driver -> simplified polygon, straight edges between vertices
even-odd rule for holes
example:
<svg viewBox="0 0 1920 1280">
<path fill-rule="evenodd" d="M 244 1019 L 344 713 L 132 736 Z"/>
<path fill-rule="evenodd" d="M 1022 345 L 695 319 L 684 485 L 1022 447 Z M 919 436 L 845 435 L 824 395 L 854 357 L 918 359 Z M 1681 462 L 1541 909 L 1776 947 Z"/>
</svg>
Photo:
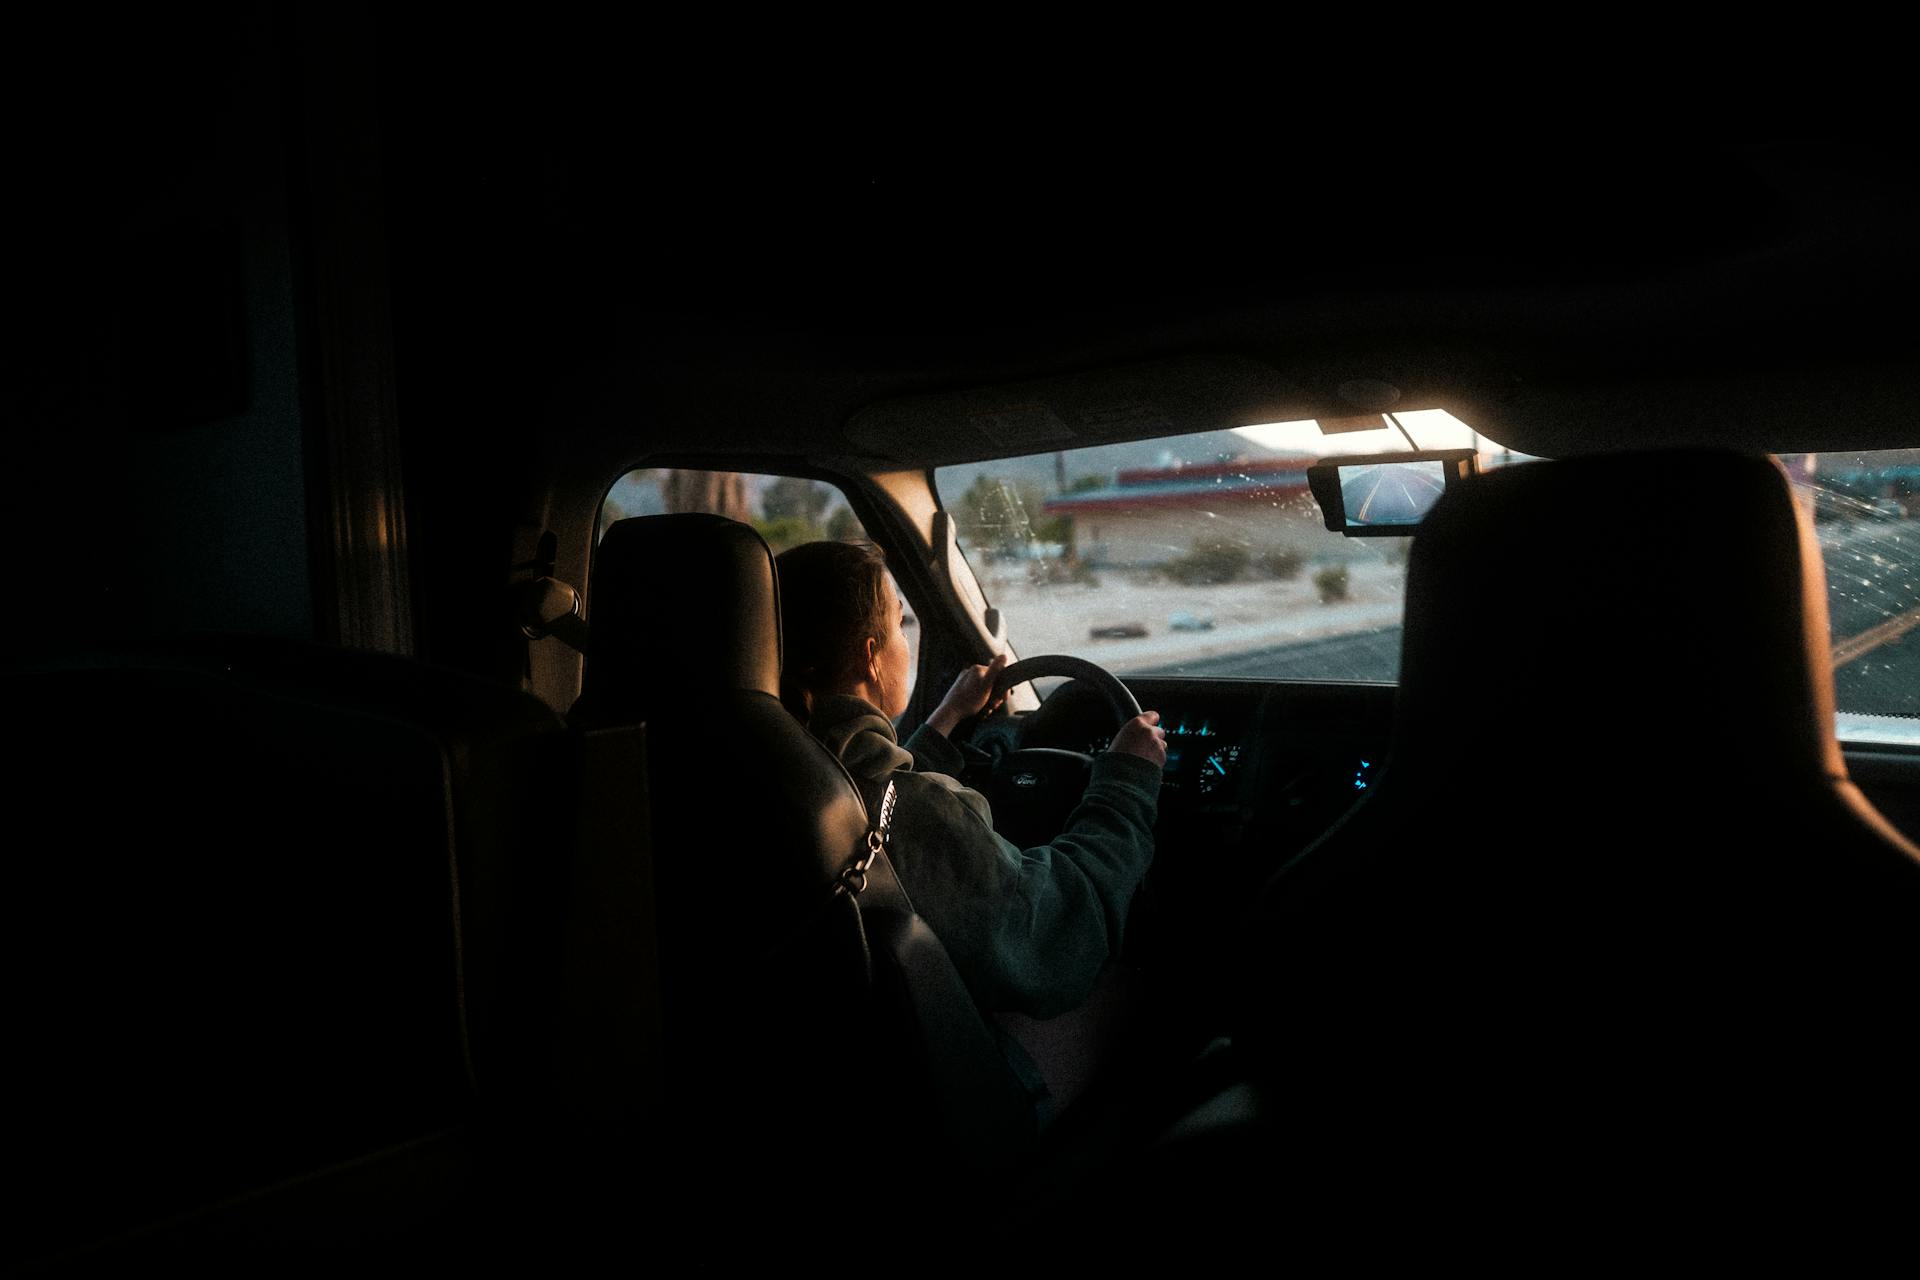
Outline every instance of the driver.
<svg viewBox="0 0 1920 1280">
<path fill-rule="evenodd" d="M 1152 828 L 1167 745 L 1155 711 L 1128 720 L 1094 762 L 1089 785 L 1061 834 L 1048 844 L 1023 850 L 995 833 L 987 799 L 956 780 L 964 759 L 948 736 L 963 720 L 987 709 L 1006 656 L 963 670 L 928 721 L 900 745 L 891 723 L 909 704 L 909 654 L 902 628 L 903 608 L 878 550 L 869 544 L 818 542 L 791 548 L 777 558 L 784 651 L 782 698 L 863 784 L 897 784 L 890 857 L 914 906 L 941 941 L 981 1009 L 1049 1019 L 1085 1002 L 1107 961 L 1118 952 L 1127 906 L 1153 858 Z M 1029 1059 L 1010 1049 L 1010 1059 L 1039 1099 L 1045 1088 Z"/>
</svg>

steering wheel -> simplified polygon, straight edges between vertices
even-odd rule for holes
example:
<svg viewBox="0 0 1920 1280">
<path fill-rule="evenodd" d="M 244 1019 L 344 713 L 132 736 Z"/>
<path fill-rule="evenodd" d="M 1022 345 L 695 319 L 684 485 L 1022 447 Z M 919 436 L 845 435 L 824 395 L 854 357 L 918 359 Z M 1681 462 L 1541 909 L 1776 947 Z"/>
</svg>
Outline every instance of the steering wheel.
<svg viewBox="0 0 1920 1280">
<path fill-rule="evenodd" d="M 1021 747 L 998 758 L 993 765 L 989 796 L 997 830 L 1024 849 L 1045 843 L 1058 835 L 1087 786 L 1093 759 L 1088 753 L 1062 749 Z M 1011 664 L 1000 673 L 991 700 L 998 700 L 1011 687 L 1039 676 L 1062 675 L 1084 681 L 1103 694 L 1114 714 L 1114 730 L 1142 712 L 1132 692 L 1110 672 L 1084 659 L 1067 655 L 1041 655 Z"/>
</svg>

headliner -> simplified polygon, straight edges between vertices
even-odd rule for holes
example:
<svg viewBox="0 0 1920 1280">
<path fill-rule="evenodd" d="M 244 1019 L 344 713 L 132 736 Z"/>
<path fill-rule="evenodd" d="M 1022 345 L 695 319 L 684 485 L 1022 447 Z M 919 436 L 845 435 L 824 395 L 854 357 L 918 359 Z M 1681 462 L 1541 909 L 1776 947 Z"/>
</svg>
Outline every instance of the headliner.
<svg viewBox="0 0 1920 1280">
<path fill-rule="evenodd" d="M 1758 117 L 1738 94 L 1718 117 L 1619 120 L 1625 68 L 1609 68 L 1607 96 L 1557 62 L 1544 85 L 1488 76 L 1476 108 L 1405 101 L 1349 71 L 1234 77 L 1214 60 L 1193 63 L 1206 84 L 1055 84 L 1049 98 L 972 76 L 935 116 L 914 108 L 937 96 L 938 68 L 905 58 L 849 76 L 786 52 L 805 81 L 767 79 L 744 60 L 704 79 L 666 31 L 593 40 L 565 15 L 495 26 L 432 15 L 335 18 L 316 8 L 269 26 L 280 40 L 338 21 L 343 49 L 372 51 L 366 83 L 320 39 L 311 65 L 277 64 L 240 40 L 239 5 L 136 22 L 116 40 L 45 40 L 85 64 L 78 96 L 56 59 L 40 92 L 63 107 L 58 173 L 42 183 L 46 243 L 99 233 L 157 191 L 196 205 L 225 191 L 264 145 L 252 125 L 325 98 L 373 103 L 406 429 L 434 457 L 468 438 L 480 408 L 519 425 L 538 414 L 553 450 L 803 454 L 880 464 L 960 462 L 1016 448 L 953 425 L 980 404 L 1037 394 L 1062 417 L 1138 388 L 1134 365 L 1203 357 L 1234 365 L 1235 391 L 1174 379 L 1148 414 L 1071 418 L 1088 442 L 1228 424 L 1219 412 L 1296 417 L 1347 411 L 1335 388 L 1354 377 L 1396 384 L 1404 407 L 1446 407 L 1504 443 L 1539 455 L 1717 440 L 1788 449 L 1908 444 L 1920 203 L 1914 149 L 1895 127 Z M 1477 79 L 1456 65 L 1447 80 L 1449 105 Z M 191 53 L 154 57 L 163 37 Z"/>
<path fill-rule="evenodd" d="M 984 411 L 1039 402 L 1082 443 L 1352 411 L 1335 389 L 1351 378 L 1380 378 L 1402 389 L 1401 408 L 1444 407 L 1510 446 L 1543 456 L 1680 443 L 1738 443 L 1781 449 L 1911 443 L 1915 188 L 1909 153 L 1867 140 L 1793 136 L 1665 139 L 1656 146 L 1569 146 L 1519 165 L 1440 152 L 1405 154 L 1378 193 L 1298 177 L 1332 167 L 1336 143 L 1277 168 L 1199 149 L 1159 161 L 1079 150 L 1070 156 L 924 154 L 843 172 L 756 166 L 720 177 L 701 165 L 618 178 L 573 154 L 557 162 L 556 215 L 618 299 L 616 336 L 553 418 L 566 432 L 646 441 L 657 450 L 804 453 L 940 465 L 1023 449 L 966 427 Z M 1145 398 L 1153 411 L 1103 415 L 1091 409 Z"/>
</svg>

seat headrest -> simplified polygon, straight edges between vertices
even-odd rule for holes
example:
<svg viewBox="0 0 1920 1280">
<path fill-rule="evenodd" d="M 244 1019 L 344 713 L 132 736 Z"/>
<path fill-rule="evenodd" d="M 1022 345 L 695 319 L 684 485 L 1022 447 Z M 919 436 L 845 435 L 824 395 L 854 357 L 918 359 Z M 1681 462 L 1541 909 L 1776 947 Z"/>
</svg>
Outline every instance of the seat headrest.
<svg viewBox="0 0 1920 1280">
<path fill-rule="evenodd" d="M 1660 769 L 1679 786 L 1705 773 L 1757 783 L 1784 777 L 1845 776 L 1836 740 L 1824 572 L 1817 544 L 1780 465 L 1763 456 L 1701 451 L 1622 455 L 1514 465 L 1451 487 L 1428 516 L 1413 547 L 1407 587 L 1395 768 L 1414 758 L 1424 773 L 1487 785 L 1548 779 L 1556 772 Z"/>
<path fill-rule="evenodd" d="M 595 559 L 588 603 L 589 646 L 581 702 L 596 725 L 642 721 L 662 704 L 693 702 L 731 691 L 762 691 L 778 697 L 781 643 L 774 565 L 770 551 L 757 532 L 745 524 L 708 514 L 677 514 L 633 518 L 613 523 L 602 538 Z"/>
</svg>

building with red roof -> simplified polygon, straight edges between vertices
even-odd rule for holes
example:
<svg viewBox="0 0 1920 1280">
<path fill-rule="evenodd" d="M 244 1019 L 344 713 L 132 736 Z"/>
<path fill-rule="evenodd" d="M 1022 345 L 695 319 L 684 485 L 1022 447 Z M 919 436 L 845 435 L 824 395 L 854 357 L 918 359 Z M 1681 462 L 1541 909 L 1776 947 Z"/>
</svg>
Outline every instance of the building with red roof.
<svg viewBox="0 0 1920 1280">
<path fill-rule="evenodd" d="M 1306 472 L 1312 457 L 1283 457 L 1121 470 L 1109 485 L 1056 495 L 1043 503 L 1046 514 L 1073 517 L 1075 549 L 1082 560 L 1099 567 L 1146 567 L 1163 565 L 1193 551 L 1197 542 L 1223 540 L 1241 545 L 1253 556 L 1282 551 L 1306 553 L 1325 550 L 1325 533 L 1318 508 L 1308 492 Z"/>
</svg>

